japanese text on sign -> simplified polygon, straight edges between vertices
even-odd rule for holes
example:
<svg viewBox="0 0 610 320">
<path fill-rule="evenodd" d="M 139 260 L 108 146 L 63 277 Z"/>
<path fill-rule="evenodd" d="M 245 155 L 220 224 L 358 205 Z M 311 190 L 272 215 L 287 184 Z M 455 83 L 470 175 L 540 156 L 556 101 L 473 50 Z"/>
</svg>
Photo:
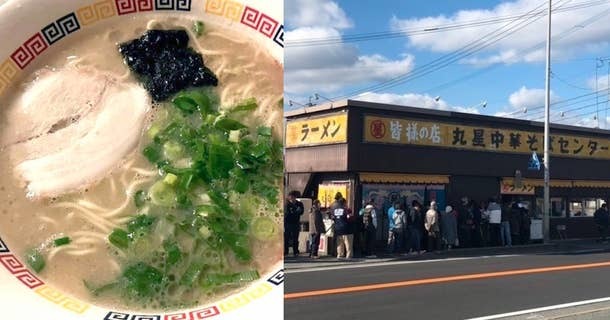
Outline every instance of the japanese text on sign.
<svg viewBox="0 0 610 320">
<path fill-rule="evenodd" d="M 539 132 L 533 132 L 517 130 L 473 126 L 396 118 L 366 116 L 364 128 L 364 142 L 373 142 L 435 146 L 487 151 L 498 151 L 502 152 L 529 153 L 543 150 L 543 134 Z M 575 136 L 569 135 L 550 135 L 550 154 L 570 157 L 599 158 L 610 159 L 610 139 L 606 138 Z"/>
<path fill-rule="evenodd" d="M 310 145 L 314 145 L 347 142 L 347 113 L 340 113 L 342 114 L 304 120 L 291 121 L 286 124 L 286 147 L 294 147 Z"/>
</svg>

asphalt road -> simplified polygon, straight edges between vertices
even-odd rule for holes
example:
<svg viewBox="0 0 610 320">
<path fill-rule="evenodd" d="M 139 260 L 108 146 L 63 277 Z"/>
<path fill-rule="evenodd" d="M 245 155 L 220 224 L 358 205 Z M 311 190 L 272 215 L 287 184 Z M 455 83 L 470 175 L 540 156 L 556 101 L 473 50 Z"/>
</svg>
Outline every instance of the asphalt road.
<svg viewBox="0 0 610 320">
<path fill-rule="evenodd" d="M 610 296 L 610 253 L 590 254 L 557 254 L 498 257 L 483 257 L 464 260 L 441 260 L 419 263 L 398 263 L 387 265 L 354 265 L 339 269 L 323 270 L 308 269 L 291 272 L 288 268 L 285 286 L 287 296 L 321 290 L 363 286 L 363 291 L 331 294 L 323 293 L 308 297 L 293 297 L 285 300 L 285 319 L 465 319 L 571 302 Z M 549 267 L 604 263 L 609 264 L 569 270 L 555 271 L 544 271 Z M 453 280 L 446 277 L 478 274 L 495 273 L 488 278 Z M 368 285 L 393 283 L 405 284 L 394 287 L 372 288 Z M 510 274 L 513 270 L 538 269 L 538 273 Z M 444 282 L 429 281 L 440 278 L 448 279 Z"/>
</svg>

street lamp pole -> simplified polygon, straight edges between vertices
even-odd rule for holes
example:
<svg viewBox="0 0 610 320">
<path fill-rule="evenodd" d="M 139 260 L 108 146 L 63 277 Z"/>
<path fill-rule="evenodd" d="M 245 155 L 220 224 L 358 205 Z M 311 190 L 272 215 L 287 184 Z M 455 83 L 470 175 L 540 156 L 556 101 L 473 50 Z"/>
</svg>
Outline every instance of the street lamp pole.
<svg viewBox="0 0 610 320">
<path fill-rule="evenodd" d="M 552 0 L 548 0 L 548 22 L 547 31 L 546 54 L 545 103 L 544 137 L 544 159 L 543 163 L 544 167 L 544 194 L 543 217 L 543 231 L 544 243 L 549 243 L 550 239 L 550 158 L 549 154 L 550 142 L 550 131 L 549 127 L 550 123 L 550 92 L 551 50 L 551 12 Z"/>
</svg>

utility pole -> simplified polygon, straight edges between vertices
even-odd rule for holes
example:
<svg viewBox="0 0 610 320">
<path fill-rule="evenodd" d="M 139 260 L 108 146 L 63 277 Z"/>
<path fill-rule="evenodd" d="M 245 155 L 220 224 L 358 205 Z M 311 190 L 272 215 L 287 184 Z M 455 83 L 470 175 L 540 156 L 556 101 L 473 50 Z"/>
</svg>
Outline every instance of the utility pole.
<svg viewBox="0 0 610 320">
<path fill-rule="evenodd" d="M 544 137 L 544 159 L 543 163 L 544 167 L 544 194 L 543 217 L 543 233 L 544 243 L 549 243 L 550 239 L 550 158 L 549 154 L 550 142 L 550 88 L 551 56 L 551 28 L 552 0 L 548 0 L 548 18 L 547 33 L 546 54 L 545 103 Z"/>
</svg>

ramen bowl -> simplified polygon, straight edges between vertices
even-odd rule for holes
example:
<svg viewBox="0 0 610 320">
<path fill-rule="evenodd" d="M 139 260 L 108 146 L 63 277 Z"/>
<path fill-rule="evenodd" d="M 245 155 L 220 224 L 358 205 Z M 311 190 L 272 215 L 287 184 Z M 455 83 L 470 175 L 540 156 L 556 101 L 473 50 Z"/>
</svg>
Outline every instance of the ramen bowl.
<svg viewBox="0 0 610 320">
<path fill-rule="evenodd" d="M 183 176 L 153 161 L 143 149 L 158 140 L 159 122 L 175 117 L 193 125 L 189 117 L 207 112 L 211 130 L 225 130 L 232 144 L 252 138 L 254 145 L 272 136 L 281 137 L 281 95 L 283 47 L 283 2 L 279 0 L 9 0 L 0 2 L 0 165 L 0 289 L 0 319 L 204 319 L 281 319 L 283 315 L 283 286 L 284 278 L 279 220 L 282 216 L 279 201 L 269 200 L 261 212 L 258 198 L 239 198 L 246 204 L 235 211 L 244 211 L 246 205 L 257 204 L 253 217 L 240 219 L 240 231 L 251 240 L 251 226 L 241 226 L 266 218 L 262 237 L 247 244 L 252 252 L 251 267 L 245 266 L 229 277 L 226 269 L 251 256 L 236 251 L 221 257 L 217 265 L 199 264 L 196 275 L 198 283 L 212 270 L 232 282 L 228 289 L 209 290 L 208 295 L 191 294 L 180 304 L 181 295 L 169 305 L 162 301 L 164 296 L 198 290 L 178 287 L 193 284 L 181 279 L 193 274 L 192 264 L 186 263 L 180 274 L 164 274 L 164 294 L 140 303 L 117 293 L 115 297 L 101 291 L 116 285 L 111 279 L 125 277 L 125 266 L 142 251 L 160 252 L 158 271 L 142 273 L 144 282 L 151 281 L 161 269 L 198 258 L 193 252 L 223 251 L 206 242 L 217 231 L 204 223 L 178 232 L 171 225 L 175 218 L 162 220 L 153 213 L 157 208 L 183 215 L 195 207 L 196 219 L 208 219 L 207 208 L 216 203 L 213 195 L 188 200 L 188 205 L 167 206 L 163 197 L 155 199 L 155 185 L 181 186 Z M 217 77 L 218 85 L 204 90 L 212 91 L 222 112 L 203 111 L 198 99 L 194 107 L 190 96 L 161 101 L 126 62 L 129 58 L 118 47 L 141 37 L 152 30 L 183 30 L 189 37 L 189 53 L 201 54 L 207 69 Z M 150 228 L 150 238 L 138 242 L 136 248 L 123 249 L 117 229 L 128 230 L 143 219 L 152 222 L 137 227 Z M 140 282 L 122 287 L 138 294 L 151 294 L 162 287 Z M 87 165 L 102 158 L 111 162 L 105 170 Z M 188 152 L 165 141 L 163 152 Z M 135 140 L 127 140 L 120 131 L 131 129 L 138 133 Z M 245 125 L 236 127 L 238 122 L 228 118 L 234 113 L 250 112 L 237 116 Z M 183 240 L 187 233 L 194 230 L 198 240 Z M 208 164 L 206 174 L 214 179 L 216 168 Z M 61 117 L 64 106 L 72 107 L 74 112 Z M 87 143 L 106 143 L 105 147 L 87 148 Z M 124 240 L 136 242 L 141 229 Z M 66 167 L 55 167 L 59 152 Z M 176 234 L 185 233 L 173 240 L 159 234 Z M 65 138 L 58 135 L 70 130 L 76 135 Z M 162 111 L 173 103 L 179 111 Z M 175 259 L 168 258 L 176 247 L 178 254 Z M 271 194 L 269 199 L 278 199 L 282 196 Z M 229 242 L 224 238 L 215 244 Z"/>
</svg>

